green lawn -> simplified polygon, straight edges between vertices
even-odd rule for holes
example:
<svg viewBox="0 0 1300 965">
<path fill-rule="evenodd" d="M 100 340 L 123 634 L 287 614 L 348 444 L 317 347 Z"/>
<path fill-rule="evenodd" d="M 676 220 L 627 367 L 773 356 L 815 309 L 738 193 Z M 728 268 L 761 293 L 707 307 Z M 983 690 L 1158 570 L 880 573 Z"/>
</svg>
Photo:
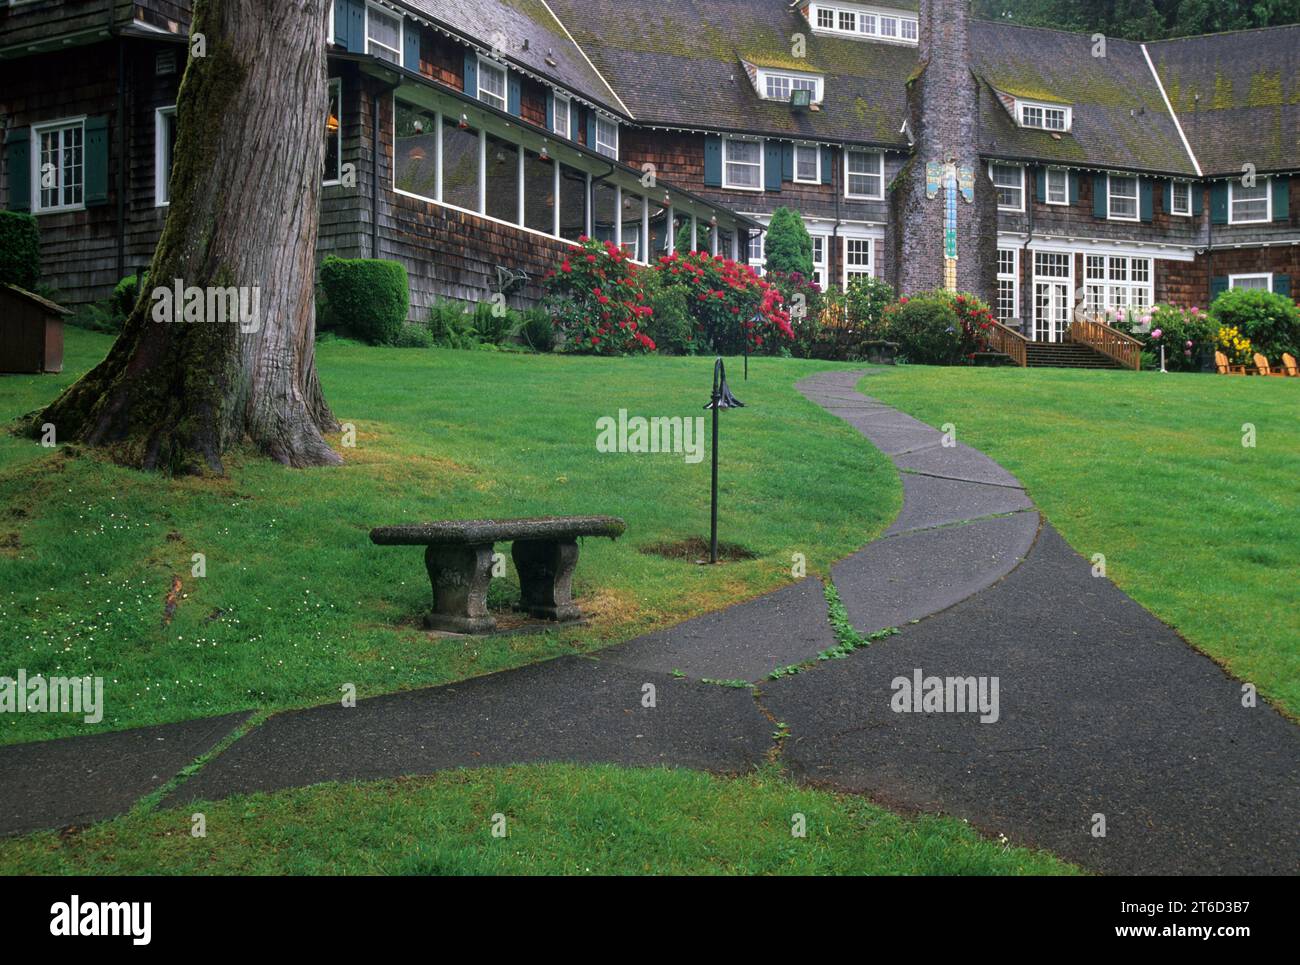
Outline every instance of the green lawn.
<svg viewBox="0 0 1300 965">
<path fill-rule="evenodd" d="M 338 418 L 357 427 L 357 448 L 344 450 L 345 467 L 297 472 L 245 453 L 230 459 L 228 478 L 172 480 L 117 467 L 88 452 L 43 449 L 31 440 L 0 432 L 0 671 L 105 677 L 105 720 L 94 728 L 67 714 L 0 714 L 0 744 L 172 721 L 244 708 L 279 708 L 331 701 L 351 682 L 362 696 L 463 678 L 566 653 L 589 651 L 787 583 L 793 553 L 803 553 L 813 574 L 872 539 L 895 517 L 901 498 L 895 471 L 854 430 L 797 395 L 793 383 L 827 364 L 756 358 L 746 383 L 735 365 L 733 388 L 748 408 L 723 413 L 721 535 L 758 553 L 756 559 L 710 568 L 643 554 L 640 546 L 708 533 L 709 461 L 687 464 L 681 455 L 597 453 L 596 420 L 625 408 L 633 415 L 703 416 L 711 382 L 711 359 L 601 359 L 497 353 L 383 349 L 327 341 L 317 352 L 323 384 Z M 591 626 L 562 633 L 455 641 L 434 639 L 418 628 L 431 595 L 420 548 L 375 548 L 366 535 L 376 525 L 444 518 L 554 514 L 609 513 L 626 517 L 629 533 L 621 541 L 587 540 L 577 572 L 576 593 L 594 616 Z M 63 376 L 0 376 L 0 424 L 39 407 L 106 353 L 110 338 L 70 328 Z M 503 604 L 518 589 L 513 569 L 494 585 L 493 600 Z M 174 576 L 183 580 L 179 605 L 165 626 L 164 601 Z M 206 577 L 190 575 L 195 552 L 206 556 Z"/>
<path fill-rule="evenodd" d="M 1082 555 L 1105 554 L 1108 577 L 1186 638 L 1294 715 L 1300 715 L 1300 393 L 1300 379 L 1230 378 L 1209 375 L 1049 370 L 901 367 L 865 380 L 860 389 L 935 426 L 953 422 L 959 440 L 982 450 L 1017 475 L 1051 522 Z M 1243 424 L 1255 426 L 1256 446 L 1243 447 Z"/>
<path fill-rule="evenodd" d="M 959 820 L 938 817 L 902 818 L 860 798 L 801 788 L 768 771 L 738 779 L 718 778 L 692 771 L 549 765 L 449 772 L 426 778 L 343 785 L 326 785 L 127 816 L 72 834 L 46 833 L 0 842 L 0 874 L 748 874 L 1070 874 L 1078 870 L 1049 855 L 982 838 Z M 192 817 L 198 811 L 205 815 L 206 837 L 191 836 Z M 493 817 L 503 814 L 505 837 L 493 837 Z M 792 835 L 797 813 L 805 817 L 806 836 Z"/>
</svg>

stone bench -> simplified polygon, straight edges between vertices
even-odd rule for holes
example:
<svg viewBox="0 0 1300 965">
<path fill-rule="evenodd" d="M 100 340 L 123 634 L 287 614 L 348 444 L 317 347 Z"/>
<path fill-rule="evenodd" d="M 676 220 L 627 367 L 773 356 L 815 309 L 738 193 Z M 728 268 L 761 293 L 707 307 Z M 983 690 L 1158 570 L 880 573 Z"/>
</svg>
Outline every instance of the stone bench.
<svg viewBox="0 0 1300 965">
<path fill-rule="evenodd" d="M 521 583 L 521 608 L 533 616 L 559 622 L 579 621 L 582 615 L 572 598 L 572 578 L 578 559 L 578 536 L 618 537 L 626 531 L 624 519 L 608 516 L 570 516 L 498 520 L 447 521 L 375 528 L 369 534 L 376 545 L 425 545 L 425 561 L 433 591 L 433 610 L 423 621 L 429 629 L 484 635 L 495 630 L 496 622 L 487 609 L 487 592 L 491 577 L 495 542 L 512 542 L 512 555 Z"/>
</svg>

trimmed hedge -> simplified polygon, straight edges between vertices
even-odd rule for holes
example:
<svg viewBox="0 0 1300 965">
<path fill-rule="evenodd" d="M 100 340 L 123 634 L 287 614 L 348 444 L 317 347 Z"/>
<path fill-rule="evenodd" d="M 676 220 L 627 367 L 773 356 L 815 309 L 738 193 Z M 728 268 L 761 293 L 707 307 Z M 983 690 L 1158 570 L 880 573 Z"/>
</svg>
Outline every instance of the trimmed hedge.
<svg viewBox="0 0 1300 965">
<path fill-rule="evenodd" d="M 35 217 L 27 213 L 0 210 L 0 284 L 11 283 L 28 290 L 34 289 L 39 283 L 40 269 L 39 231 Z"/>
<path fill-rule="evenodd" d="M 328 255 L 320 268 L 320 281 L 334 322 L 350 335 L 372 344 L 394 344 L 401 335 L 409 307 L 409 286 L 407 273 L 403 265 L 396 261 L 373 259 L 343 259 Z"/>
</svg>

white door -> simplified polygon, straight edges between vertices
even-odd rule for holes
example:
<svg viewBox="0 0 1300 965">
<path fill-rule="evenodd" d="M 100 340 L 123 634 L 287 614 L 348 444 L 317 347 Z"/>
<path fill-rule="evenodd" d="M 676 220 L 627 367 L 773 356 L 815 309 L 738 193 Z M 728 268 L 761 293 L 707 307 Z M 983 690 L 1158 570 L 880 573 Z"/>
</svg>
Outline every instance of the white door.
<svg viewBox="0 0 1300 965">
<path fill-rule="evenodd" d="M 1034 263 L 1034 301 L 1033 338 L 1038 341 L 1059 342 L 1064 341 L 1068 332 L 1071 304 L 1073 255 L 1068 253 L 1036 251 Z"/>
</svg>

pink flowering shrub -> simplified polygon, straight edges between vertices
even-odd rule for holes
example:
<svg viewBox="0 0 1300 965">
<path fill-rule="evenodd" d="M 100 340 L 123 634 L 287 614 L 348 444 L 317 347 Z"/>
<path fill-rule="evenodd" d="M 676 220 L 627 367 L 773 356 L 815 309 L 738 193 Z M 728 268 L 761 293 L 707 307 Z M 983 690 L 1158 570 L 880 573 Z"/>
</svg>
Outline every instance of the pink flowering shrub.
<svg viewBox="0 0 1300 965">
<path fill-rule="evenodd" d="M 755 353 L 776 353 L 793 341 L 794 333 L 781 290 L 767 282 L 746 264 L 704 252 L 676 252 L 659 258 L 656 268 L 663 282 L 685 288 L 687 309 L 694 320 L 696 340 L 705 351 L 715 349 L 725 354 L 748 352 Z"/>
<path fill-rule="evenodd" d="M 583 236 L 578 248 L 568 254 L 543 280 L 546 293 L 544 304 L 567 351 L 585 354 L 616 355 L 652 352 L 656 347 L 654 341 L 641 330 L 642 322 L 652 314 L 638 271 L 645 271 L 631 262 L 626 252 L 611 242 L 602 243 Z"/>
</svg>

